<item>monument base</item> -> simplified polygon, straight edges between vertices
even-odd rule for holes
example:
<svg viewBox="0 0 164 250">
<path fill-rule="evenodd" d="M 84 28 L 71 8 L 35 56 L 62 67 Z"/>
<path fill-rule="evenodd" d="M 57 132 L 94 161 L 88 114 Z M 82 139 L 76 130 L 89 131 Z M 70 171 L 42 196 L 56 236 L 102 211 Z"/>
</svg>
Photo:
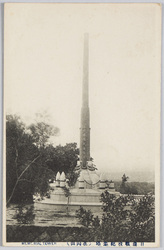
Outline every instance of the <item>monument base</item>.
<svg viewBox="0 0 164 250">
<path fill-rule="evenodd" d="M 101 195 L 101 193 L 105 191 L 106 190 L 98 189 L 84 189 L 70 188 L 70 196 L 68 197 L 66 197 L 65 193 L 63 188 L 58 187 L 55 187 L 53 191 L 51 193 L 49 198 L 46 197 L 41 200 L 42 199 L 35 199 L 35 203 L 38 203 L 46 205 L 51 205 L 68 206 L 66 205 L 73 206 L 79 206 L 77 207 L 83 206 L 83 207 L 87 206 L 100 207 L 102 206 L 102 202 L 100 201 Z M 120 193 L 113 190 L 111 190 L 107 189 L 109 193 L 118 196 L 120 195 Z"/>
<path fill-rule="evenodd" d="M 85 207 L 100 208 L 101 208 L 102 204 L 101 199 L 101 194 L 106 190 L 111 194 L 112 194 L 119 197 L 120 193 L 115 191 L 114 184 L 115 183 L 111 182 L 107 185 L 107 184 L 103 178 L 97 174 L 96 170 L 82 169 L 81 169 L 79 177 L 74 188 L 66 188 L 65 177 L 64 171 L 60 176 L 60 173 L 57 173 L 57 175 L 56 182 L 50 184 L 51 188 L 51 191 L 49 196 L 42 199 L 39 197 L 34 197 L 35 199 L 35 203 L 36 203 L 53 206 L 52 205 L 58 206 L 62 206 L 77 207 L 77 209 L 81 206 Z"/>
</svg>

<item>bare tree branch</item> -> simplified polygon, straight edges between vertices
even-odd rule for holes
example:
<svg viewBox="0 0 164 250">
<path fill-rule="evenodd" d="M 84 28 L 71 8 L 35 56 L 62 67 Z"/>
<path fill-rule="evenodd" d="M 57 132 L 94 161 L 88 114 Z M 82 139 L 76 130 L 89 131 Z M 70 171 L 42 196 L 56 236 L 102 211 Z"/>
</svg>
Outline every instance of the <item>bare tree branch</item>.
<svg viewBox="0 0 164 250">
<path fill-rule="evenodd" d="M 17 185 L 23 175 L 28 169 L 40 156 L 39 154 L 35 159 L 34 157 L 34 160 L 30 162 L 31 163 L 27 165 L 27 166 L 22 172 L 17 179 L 16 183 L 15 184 L 12 192 L 8 200 L 6 205 L 8 205 L 13 196 L 14 193 Z"/>
<path fill-rule="evenodd" d="M 15 156 L 15 161 L 16 175 L 18 179 L 18 172 L 17 165 L 18 155 L 18 151 L 15 145 L 16 158 Z"/>
<path fill-rule="evenodd" d="M 21 181 L 26 181 L 32 183 L 36 182 L 34 181 L 33 181 L 26 179 L 19 179 L 19 183 Z"/>
<path fill-rule="evenodd" d="M 41 156 L 39 155 L 35 158 L 34 159 L 28 166 L 27 164 L 27 166 L 22 172 L 18 178 L 18 182 L 19 180 L 22 176 L 33 163 Z"/>
</svg>

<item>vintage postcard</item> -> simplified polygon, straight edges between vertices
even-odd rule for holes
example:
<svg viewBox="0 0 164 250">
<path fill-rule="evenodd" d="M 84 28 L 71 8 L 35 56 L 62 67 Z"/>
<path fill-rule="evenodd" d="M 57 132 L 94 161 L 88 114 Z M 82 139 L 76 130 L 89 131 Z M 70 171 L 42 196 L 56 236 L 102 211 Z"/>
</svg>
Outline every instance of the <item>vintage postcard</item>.
<svg viewBox="0 0 164 250">
<path fill-rule="evenodd" d="M 4 164 L 3 200 L 3 246 L 28 246 L 123 247 L 160 247 L 160 112 L 161 58 L 161 5 L 156 3 L 146 4 L 83 3 L 7 3 L 4 7 Z"/>
</svg>

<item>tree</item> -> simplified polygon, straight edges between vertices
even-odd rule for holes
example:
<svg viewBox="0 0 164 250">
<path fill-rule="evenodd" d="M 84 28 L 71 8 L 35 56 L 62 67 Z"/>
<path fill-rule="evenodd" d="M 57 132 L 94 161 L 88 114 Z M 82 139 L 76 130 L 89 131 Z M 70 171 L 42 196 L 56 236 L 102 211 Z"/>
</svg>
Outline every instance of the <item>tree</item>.
<svg viewBox="0 0 164 250">
<path fill-rule="evenodd" d="M 155 241 L 155 206 L 154 202 L 155 202 L 154 196 L 150 195 L 152 194 L 147 194 L 137 201 L 138 200 L 133 199 L 132 204 L 130 216 L 130 233 L 128 232 L 130 242 L 133 238 L 134 239 L 138 241 Z"/>
<path fill-rule="evenodd" d="M 11 201 L 20 202 L 18 201 L 25 200 L 29 195 L 32 199 L 33 192 L 38 191 L 43 194 L 47 191 L 48 187 L 48 180 L 52 175 L 52 171 L 48 167 L 47 163 L 49 155 L 46 148 L 48 144 L 48 140 L 52 134 L 56 133 L 57 129 L 54 128 L 45 123 L 37 123 L 35 128 L 34 124 L 28 128 L 25 125 L 18 116 L 14 115 L 7 115 L 6 120 L 6 184 L 7 204 Z M 43 133 L 43 128 L 45 129 L 45 133 Z"/>
<path fill-rule="evenodd" d="M 77 163 L 79 151 L 76 143 L 70 143 L 63 146 L 60 145 L 55 148 L 49 141 L 50 137 L 57 135 L 59 131 L 59 129 L 40 120 L 28 127 L 24 124 L 18 116 L 8 115 L 6 118 L 6 191 L 8 204 L 11 202 L 19 202 L 27 200 L 32 201 L 32 197 L 35 192 L 39 192 L 42 197 L 46 194 L 49 189 L 49 179 L 55 179 L 56 173 L 64 171 L 69 181 L 69 186 L 73 186 L 77 180 L 78 174 L 74 170 Z"/>
<path fill-rule="evenodd" d="M 129 214 L 129 212 L 126 208 L 128 203 L 131 201 L 132 197 L 128 196 L 124 196 L 116 197 L 115 195 L 111 194 L 107 191 L 105 191 L 105 192 L 101 194 L 101 200 L 103 204 L 102 208 L 104 213 L 103 214 L 102 218 L 101 229 L 104 242 L 105 241 L 121 241 L 122 239 L 126 239 L 126 235 L 128 230 L 126 223 L 126 220 Z"/>
<path fill-rule="evenodd" d="M 129 177 L 124 174 L 123 173 L 122 180 L 120 187 L 120 191 L 122 194 L 126 194 L 127 193 L 127 189 L 126 182 L 128 181 Z"/>
<path fill-rule="evenodd" d="M 81 207 L 76 213 L 77 217 L 78 217 L 81 224 L 90 229 L 88 234 L 90 238 L 89 239 L 93 241 L 122 242 L 153 242 L 155 239 L 155 218 L 154 197 L 150 194 L 142 197 L 141 199 L 136 199 L 131 195 L 122 195 L 118 197 L 112 195 L 106 190 L 101 196 L 103 214 L 101 219 L 95 217 L 89 209 L 88 211 Z"/>
<path fill-rule="evenodd" d="M 70 186 L 74 186 L 77 180 L 79 174 L 75 172 L 75 168 L 77 164 L 77 162 L 79 155 L 79 150 L 76 143 L 69 143 L 64 146 L 58 145 L 60 146 L 53 147 L 49 146 L 50 158 L 49 156 L 50 160 L 48 162 L 49 169 L 51 169 L 55 174 L 55 176 L 58 171 L 61 172 L 65 172 L 66 176 L 66 177 L 68 180 L 68 185 Z"/>
<path fill-rule="evenodd" d="M 26 132 L 26 127 L 24 126 L 26 125 L 21 122 L 20 117 L 16 116 L 9 115 L 5 118 L 7 119 L 6 124 L 6 184 L 7 198 L 9 203 L 14 194 L 16 187 L 17 189 L 17 193 L 19 193 L 20 189 L 20 184 L 18 188 L 18 183 L 22 182 L 21 178 L 22 178 L 24 174 L 35 160 L 39 157 L 39 153 L 36 146 L 32 143 L 34 142 L 32 137 Z M 28 192 L 30 193 L 32 191 L 32 187 L 31 185 Z M 20 194 L 17 198 L 15 195 L 15 199 L 21 199 Z"/>
<path fill-rule="evenodd" d="M 68 215 L 69 204 L 69 200 L 71 195 L 70 189 L 65 186 L 64 188 L 63 186 L 63 189 L 65 196 L 67 199 L 66 213 Z"/>
<path fill-rule="evenodd" d="M 48 124 L 42 121 L 40 122 L 35 123 L 37 124 L 31 124 L 28 128 L 36 146 L 39 148 L 45 148 L 46 145 L 48 145 L 48 141 L 51 136 L 54 136 L 58 134 L 59 130 L 58 128 Z"/>
</svg>

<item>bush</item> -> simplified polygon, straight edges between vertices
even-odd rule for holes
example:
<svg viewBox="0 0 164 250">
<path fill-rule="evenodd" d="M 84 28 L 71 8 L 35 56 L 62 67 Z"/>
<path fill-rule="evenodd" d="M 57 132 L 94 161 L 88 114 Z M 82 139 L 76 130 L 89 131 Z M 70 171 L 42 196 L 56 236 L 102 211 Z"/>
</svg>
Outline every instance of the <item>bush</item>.
<svg viewBox="0 0 164 250">
<path fill-rule="evenodd" d="M 87 227 L 91 226 L 93 222 L 94 216 L 91 211 L 92 210 L 88 210 L 88 211 L 84 209 L 84 208 L 80 206 L 80 209 L 76 211 L 76 215 L 82 225 Z"/>
<path fill-rule="evenodd" d="M 155 224 L 154 201 L 154 197 L 151 195 L 142 196 L 144 197 L 138 200 L 137 200 L 131 195 L 122 196 L 118 197 L 112 195 L 106 190 L 101 196 L 101 200 L 103 204 L 102 209 L 103 213 L 101 221 L 99 218 L 94 216 L 90 210 L 85 210 L 82 206 L 76 213 L 78 218 L 82 225 L 91 228 L 90 232 L 92 232 L 90 236 L 92 240 L 98 241 L 117 242 L 133 241 L 134 242 L 140 241 L 141 242 L 153 242 L 155 239 Z"/>
</svg>

